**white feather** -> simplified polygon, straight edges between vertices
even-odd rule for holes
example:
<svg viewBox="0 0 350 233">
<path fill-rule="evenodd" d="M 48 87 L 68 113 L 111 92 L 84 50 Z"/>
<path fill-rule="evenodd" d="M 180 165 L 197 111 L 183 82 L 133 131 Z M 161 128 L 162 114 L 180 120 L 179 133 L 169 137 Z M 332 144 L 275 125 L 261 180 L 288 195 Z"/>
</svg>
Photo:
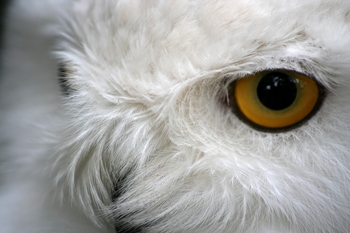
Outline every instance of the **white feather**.
<svg viewBox="0 0 350 233">
<path fill-rule="evenodd" d="M 3 184 L 0 189 L 0 233 L 24 232 L 28 233 L 67 232 L 115 232 L 114 224 L 143 228 L 142 232 L 244 233 L 285 232 L 295 233 L 350 232 L 350 105 L 349 101 L 350 79 L 350 3 L 343 0 L 240 0 L 206 0 L 202 1 L 180 0 L 78 0 L 74 1 L 44 0 L 15 0 L 9 11 L 2 56 L 2 72 L 0 82 L 0 157 L 2 164 Z M 242 122 L 220 99 L 227 94 L 227 82 L 266 69 L 287 69 L 311 75 L 329 90 L 324 102 L 315 116 L 298 128 L 282 133 L 268 133 L 255 130 Z M 67 71 L 71 94 L 65 97 L 60 93 L 57 77 L 57 63 L 63 63 Z M 112 197 L 116 191 L 121 192 L 115 201 Z"/>
</svg>

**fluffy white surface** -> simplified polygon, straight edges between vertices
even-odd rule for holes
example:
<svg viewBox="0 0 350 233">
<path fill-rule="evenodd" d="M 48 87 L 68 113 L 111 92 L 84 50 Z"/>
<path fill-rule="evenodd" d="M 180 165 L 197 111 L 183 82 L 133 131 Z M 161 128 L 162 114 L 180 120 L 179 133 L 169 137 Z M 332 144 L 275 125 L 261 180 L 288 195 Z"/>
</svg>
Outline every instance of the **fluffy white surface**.
<svg viewBox="0 0 350 233">
<path fill-rule="evenodd" d="M 274 232 L 285 233 L 343 233 L 350 232 L 350 44 L 350 2 L 345 0 L 115 0 L 17 0 L 10 9 L 2 58 L 2 69 L 0 91 L 0 154 L 3 183 L 0 190 L 0 233 L 24 232 L 29 233 L 66 232 L 115 232 L 114 223 L 125 233 L 128 226 L 139 227 L 143 232 L 158 233 L 231 233 L 235 232 L 254 233 Z M 294 70 L 313 76 L 329 90 L 319 112 L 303 126 L 287 132 L 273 134 L 256 131 L 240 121 L 220 99 L 226 96 L 228 82 L 258 71 L 276 68 Z M 63 63 L 66 67 L 71 93 L 65 97 L 60 93 L 57 77 L 57 63 Z M 111 200 L 116 191 L 120 193 L 116 200 Z"/>
</svg>

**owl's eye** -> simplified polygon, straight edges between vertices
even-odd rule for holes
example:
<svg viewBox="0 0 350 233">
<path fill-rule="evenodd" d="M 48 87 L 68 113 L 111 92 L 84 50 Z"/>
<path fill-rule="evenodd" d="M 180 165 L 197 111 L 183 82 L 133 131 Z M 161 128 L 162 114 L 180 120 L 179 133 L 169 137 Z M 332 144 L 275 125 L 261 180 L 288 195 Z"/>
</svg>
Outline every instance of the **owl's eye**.
<svg viewBox="0 0 350 233">
<path fill-rule="evenodd" d="M 264 71 L 239 79 L 233 83 L 230 93 L 230 100 L 234 106 L 235 110 L 241 119 L 255 128 L 267 131 L 279 131 L 287 130 L 298 125 L 311 117 L 316 112 L 322 101 L 323 91 L 321 86 L 312 79 L 302 74 L 292 71 L 274 70 L 276 71 Z"/>
</svg>

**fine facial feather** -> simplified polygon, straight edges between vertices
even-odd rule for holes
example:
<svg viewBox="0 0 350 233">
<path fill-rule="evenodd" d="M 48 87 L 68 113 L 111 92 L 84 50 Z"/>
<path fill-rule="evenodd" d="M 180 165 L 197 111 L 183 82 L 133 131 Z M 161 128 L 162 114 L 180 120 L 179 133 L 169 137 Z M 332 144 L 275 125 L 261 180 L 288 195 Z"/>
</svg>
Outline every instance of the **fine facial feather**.
<svg viewBox="0 0 350 233">
<path fill-rule="evenodd" d="M 350 63 L 350 4 L 340 0 L 279 1 L 275 0 L 211 0 L 201 1 L 179 0 L 79 0 L 75 1 L 41 0 L 16 0 L 10 10 L 6 31 L 0 92 L 0 121 L 1 159 L 5 160 L 3 167 L 5 183 L 0 190 L 0 232 L 105 232 L 216 232 L 221 233 L 242 232 L 246 233 L 267 232 L 348 232 L 350 228 L 350 143 L 350 106 L 348 102 Z M 290 70 L 310 76 L 327 89 L 323 103 L 315 115 L 302 125 L 291 130 L 276 133 L 258 131 L 243 122 L 227 103 L 230 83 L 249 75 L 263 70 Z"/>
</svg>

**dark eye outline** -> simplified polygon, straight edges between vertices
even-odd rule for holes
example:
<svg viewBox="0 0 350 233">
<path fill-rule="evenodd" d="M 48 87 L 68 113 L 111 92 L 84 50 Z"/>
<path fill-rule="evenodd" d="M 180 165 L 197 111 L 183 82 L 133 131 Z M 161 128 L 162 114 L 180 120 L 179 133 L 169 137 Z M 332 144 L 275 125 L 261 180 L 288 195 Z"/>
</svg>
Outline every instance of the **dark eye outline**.
<svg viewBox="0 0 350 233">
<path fill-rule="evenodd" d="M 263 70 L 253 73 L 256 74 L 266 72 L 266 73 L 279 72 L 283 73 L 286 72 L 290 72 L 306 76 L 316 82 L 319 92 L 319 96 L 316 103 L 310 113 L 301 120 L 295 123 L 285 127 L 279 128 L 271 128 L 262 126 L 257 124 L 253 122 L 249 119 L 243 114 L 238 106 L 235 96 L 235 87 L 237 80 L 231 82 L 228 86 L 228 94 L 227 98 L 228 100 L 228 104 L 232 111 L 241 121 L 255 130 L 262 132 L 271 133 L 280 133 L 290 131 L 299 127 L 306 123 L 309 120 L 318 112 L 322 105 L 324 101 L 327 94 L 326 88 L 313 77 L 313 76 L 301 73 L 293 70 L 281 69 L 273 69 L 269 70 Z"/>
</svg>

